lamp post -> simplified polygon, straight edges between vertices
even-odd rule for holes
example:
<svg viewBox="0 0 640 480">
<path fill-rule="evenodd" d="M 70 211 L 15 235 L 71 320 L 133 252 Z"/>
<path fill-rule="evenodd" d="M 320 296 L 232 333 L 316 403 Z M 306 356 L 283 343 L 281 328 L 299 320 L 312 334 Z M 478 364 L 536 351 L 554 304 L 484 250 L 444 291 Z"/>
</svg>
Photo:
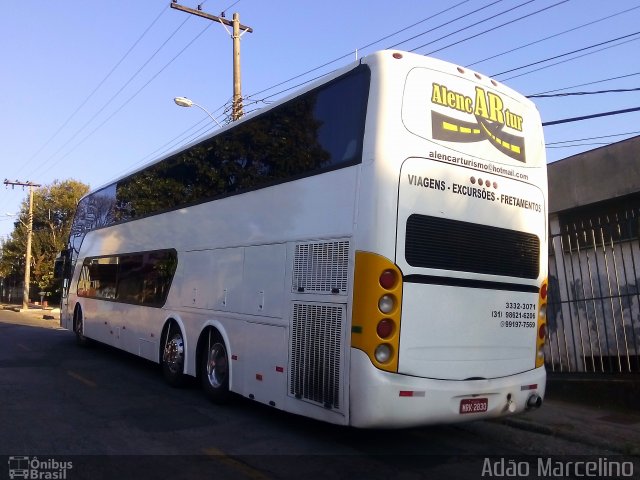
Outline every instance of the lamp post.
<svg viewBox="0 0 640 480">
<path fill-rule="evenodd" d="M 185 97 L 175 97 L 174 100 L 175 104 L 182 107 L 190 107 L 194 106 L 199 108 L 205 112 L 218 126 L 218 127 L 222 128 L 222 126 L 215 118 L 210 112 L 200 105 Z"/>
</svg>

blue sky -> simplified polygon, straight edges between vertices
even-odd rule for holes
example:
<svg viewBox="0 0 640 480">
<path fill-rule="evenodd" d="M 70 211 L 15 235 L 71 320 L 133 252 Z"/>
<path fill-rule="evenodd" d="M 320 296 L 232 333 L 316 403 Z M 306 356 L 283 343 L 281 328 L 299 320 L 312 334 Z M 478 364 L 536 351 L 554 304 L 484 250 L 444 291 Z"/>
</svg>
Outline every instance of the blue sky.
<svg viewBox="0 0 640 480">
<path fill-rule="evenodd" d="M 232 94 L 232 43 L 228 33 L 218 24 L 169 8 L 169 0 L 22 1 L 3 4 L 0 26 L 2 69 L 0 76 L 0 177 L 46 185 L 57 179 L 75 178 L 95 188 L 205 133 L 213 125 L 202 110 L 176 107 L 172 98 L 185 95 L 220 117 Z M 252 0 L 204 0 L 202 10 L 214 14 L 239 12 L 241 21 L 255 30 L 242 36 L 242 67 L 243 95 L 248 97 L 246 112 L 277 98 L 279 92 L 339 67 L 364 54 L 390 47 L 431 55 L 490 75 L 526 95 L 562 89 L 554 93 L 637 88 L 640 84 L 640 0 L 394 0 L 300 2 Z M 545 127 L 548 161 L 553 161 L 640 134 L 640 112 Z M 535 99 L 544 122 L 640 106 L 640 91 Z M 13 230 L 12 220 L 5 213 L 16 213 L 28 192 L 2 186 L 0 193 L 0 239 Z M 341 59 L 276 88 L 266 89 L 336 59 Z M 569 149 L 557 143 L 582 139 Z M 195 9 L 198 0 L 179 3 Z"/>
</svg>

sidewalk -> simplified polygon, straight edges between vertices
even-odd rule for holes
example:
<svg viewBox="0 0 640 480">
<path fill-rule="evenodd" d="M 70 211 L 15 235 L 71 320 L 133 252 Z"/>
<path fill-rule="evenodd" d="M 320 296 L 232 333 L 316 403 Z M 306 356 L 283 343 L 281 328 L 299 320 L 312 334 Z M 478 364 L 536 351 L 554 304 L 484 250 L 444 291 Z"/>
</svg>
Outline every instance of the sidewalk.
<svg viewBox="0 0 640 480">
<path fill-rule="evenodd" d="M 60 309 L 56 307 L 52 307 L 42 308 L 40 305 L 30 304 L 28 309 L 22 309 L 22 304 L 14 304 L 0 303 L 0 311 L 11 312 L 15 313 L 15 316 L 7 317 L 13 323 L 27 324 L 32 325 L 53 328 L 59 327 L 60 313 Z"/>
<path fill-rule="evenodd" d="M 621 408 L 619 404 L 613 401 L 620 394 L 618 388 L 610 388 L 607 379 L 592 379 L 592 384 L 587 385 L 587 389 L 568 379 L 558 378 L 549 373 L 547 385 L 547 396 L 541 408 L 532 410 L 520 415 L 502 418 L 495 421 L 514 428 L 557 437 L 571 441 L 627 455 L 640 455 L 640 398 L 636 408 Z M 43 309 L 39 306 L 32 305 L 28 310 L 21 310 L 20 305 L 0 304 L 0 310 L 7 312 L 0 321 L 46 328 L 59 328 L 59 309 L 54 308 Z M 602 402 L 602 395 L 590 395 L 589 391 L 609 391 L 609 397 L 612 401 Z M 558 388 L 559 381 L 563 388 Z"/>
</svg>

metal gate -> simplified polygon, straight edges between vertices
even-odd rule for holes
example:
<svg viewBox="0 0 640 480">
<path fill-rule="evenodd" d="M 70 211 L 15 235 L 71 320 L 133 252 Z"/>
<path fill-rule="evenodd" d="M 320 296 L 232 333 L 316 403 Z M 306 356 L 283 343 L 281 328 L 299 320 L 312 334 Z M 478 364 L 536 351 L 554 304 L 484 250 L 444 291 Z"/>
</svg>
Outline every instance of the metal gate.
<svg viewBox="0 0 640 480">
<path fill-rule="evenodd" d="M 594 216 L 552 217 L 551 223 L 549 274 L 548 335 L 545 355 L 547 370 L 557 372 L 622 373 L 639 372 L 640 336 L 640 259 L 639 224 L 640 209 L 635 208 L 620 212 Z"/>
</svg>

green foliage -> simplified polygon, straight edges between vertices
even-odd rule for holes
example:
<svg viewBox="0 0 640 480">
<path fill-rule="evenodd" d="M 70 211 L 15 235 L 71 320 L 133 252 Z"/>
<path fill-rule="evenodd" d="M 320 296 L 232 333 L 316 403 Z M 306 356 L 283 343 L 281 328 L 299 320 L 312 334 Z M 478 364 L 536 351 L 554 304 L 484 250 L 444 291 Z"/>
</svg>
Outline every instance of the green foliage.
<svg viewBox="0 0 640 480">
<path fill-rule="evenodd" d="M 56 256 L 66 245 L 77 202 L 89 189 L 88 185 L 71 179 L 63 181 L 55 181 L 51 184 L 34 190 L 31 274 L 31 297 L 35 299 L 37 292 L 44 291 L 54 293 L 58 287 L 53 281 L 53 267 Z M 11 278 L 20 283 L 24 277 L 24 261 L 26 249 L 29 202 L 27 193 L 21 207 L 18 219 L 14 225 L 14 230 L 2 245 L 0 260 L 0 277 Z"/>
</svg>

